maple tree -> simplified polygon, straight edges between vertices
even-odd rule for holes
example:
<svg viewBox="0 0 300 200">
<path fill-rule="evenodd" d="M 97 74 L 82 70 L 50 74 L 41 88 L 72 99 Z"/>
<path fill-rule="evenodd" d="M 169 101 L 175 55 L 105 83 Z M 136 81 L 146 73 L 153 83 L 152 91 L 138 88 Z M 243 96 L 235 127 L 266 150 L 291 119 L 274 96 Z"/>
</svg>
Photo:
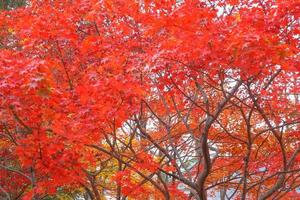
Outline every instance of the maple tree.
<svg viewBox="0 0 300 200">
<path fill-rule="evenodd" d="M 300 3 L 296 0 L 214 0 L 208 1 L 186 0 L 143 1 L 97 0 L 47 1 L 32 0 L 9 3 L 5 2 L 0 15 L 0 199 L 73 199 L 80 198 L 101 200 L 110 197 L 117 199 L 225 199 L 299 199 L 300 175 L 299 91 L 300 87 L 299 67 Z"/>
</svg>

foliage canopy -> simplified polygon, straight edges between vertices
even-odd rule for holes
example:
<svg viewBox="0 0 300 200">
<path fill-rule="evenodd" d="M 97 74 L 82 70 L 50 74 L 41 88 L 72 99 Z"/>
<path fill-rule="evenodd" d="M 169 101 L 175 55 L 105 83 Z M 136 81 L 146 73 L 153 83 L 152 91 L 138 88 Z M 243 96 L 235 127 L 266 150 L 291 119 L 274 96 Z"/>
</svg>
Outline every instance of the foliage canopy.
<svg viewBox="0 0 300 200">
<path fill-rule="evenodd" d="M 22 1 L 0 1 L 0 68 L 0 199 L 73 199 L 80 198 L 101 200 L 110 197 L 120 200 L 131 199 L 170 199 L 174 200 L 189 199 L 201 200 L 218 197 L 222 199 L 298 199 L 300 194 L 296 192 L 300 184 L 300 135 L 299 94 L 300 84 L 299 69 L 300 4 L 298 0 L 212 0 L 208 1 L 188 0 L 181 1 L 169 0 L 122 0 L 70 0 L 66 1 L 32 0 L 26 2 Z"/>
</svg>

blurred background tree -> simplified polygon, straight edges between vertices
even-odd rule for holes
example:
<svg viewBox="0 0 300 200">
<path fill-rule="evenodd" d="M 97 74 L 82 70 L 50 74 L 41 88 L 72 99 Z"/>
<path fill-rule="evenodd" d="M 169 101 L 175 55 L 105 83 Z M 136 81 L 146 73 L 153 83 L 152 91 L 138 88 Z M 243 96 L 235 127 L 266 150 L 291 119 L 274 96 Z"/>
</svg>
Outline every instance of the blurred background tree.
<svg viewBox="0 0 300 200">
<path fill-rule="evenodd" d="M 9 10 L 14 9 L 19 7 L 27 5 L 26 4 L 26 0 L 0 0 L 0 10 Z"/>
</svg>

